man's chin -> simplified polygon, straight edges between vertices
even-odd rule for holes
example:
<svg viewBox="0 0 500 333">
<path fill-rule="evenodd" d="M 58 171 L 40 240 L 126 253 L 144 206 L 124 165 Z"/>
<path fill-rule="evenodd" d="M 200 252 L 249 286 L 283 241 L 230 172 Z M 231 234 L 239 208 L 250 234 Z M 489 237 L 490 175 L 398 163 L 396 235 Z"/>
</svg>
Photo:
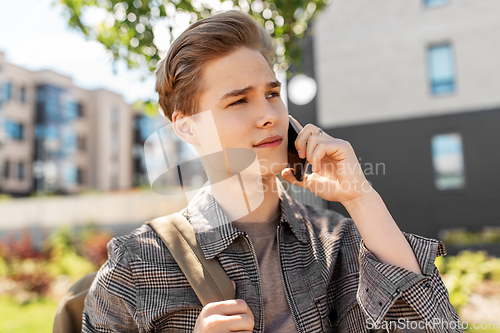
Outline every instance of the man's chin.
<svg viewBox="0 0 500 333">
<path fill-rule="evenodd" d="M 266 177 L 277 176 L 281 174 L 282 170 L 288 167 L 288 163 L 283 163 L 279 164 L 271 165 L 270 167 L 266 168 L 261 168 L 263 169 L 261 173 L 262 177 Z"/>
</svg>

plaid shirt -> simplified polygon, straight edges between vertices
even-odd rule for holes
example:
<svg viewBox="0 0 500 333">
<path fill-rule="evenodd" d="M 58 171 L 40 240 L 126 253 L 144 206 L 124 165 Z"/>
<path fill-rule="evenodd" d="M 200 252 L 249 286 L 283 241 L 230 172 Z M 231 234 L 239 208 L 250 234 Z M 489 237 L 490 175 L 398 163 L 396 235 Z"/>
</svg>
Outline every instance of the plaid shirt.
<svg viewBox="0 0 500 333">
<path fill-rule="evenodd" d="M 279 185 L 281 217 L 277 232 L 280 268 L 284 289 L 298 332 L 462 332 L 457 313 L 449 301 L 447 290 L 434 263 L 435 257 L 446 254 L 443 242 L 404 233 L 421 267 L 422 275 L 393 265 L 381 263 L 365 246 L 353 221 L 336 212 L 303 205 L 295 200 Z M 108 244 L 109 259 L 100 269 L 85 300 L 82 332 L 192 332 L 202 305 L 180 269 L 158 235 L 146 224 L 127 235 L 113 238 Z M 206 259 L 217 258 L 228 275 L 236 284 L 236 298 L 244 299 L 254 314 L 255 321 L 254 332 L 264 333 L 263 302 L 261 283 L 256 255 L 249 237 L 245 233 L 234 228 L 213 197 L 206 189 L 202 189 L 181 213 L 193 224 L 198 239 Z"/>
</svg>

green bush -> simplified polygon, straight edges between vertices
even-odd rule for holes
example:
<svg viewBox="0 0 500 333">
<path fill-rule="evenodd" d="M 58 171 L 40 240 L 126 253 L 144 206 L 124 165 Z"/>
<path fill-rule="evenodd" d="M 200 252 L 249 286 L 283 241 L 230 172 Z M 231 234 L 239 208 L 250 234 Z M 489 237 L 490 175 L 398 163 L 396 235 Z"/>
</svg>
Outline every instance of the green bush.
<svg viewBox="0 0 500 333">
<path fill-rule="evenodd" d="M 112 237 L 110 232 L 105 230 L 100 230 L 96 225 L 92 224 L 88 224 L 80 233 L 79 231 L 80 236 L 79 240 L 76 246 L 77 248 L 77 252 L 84 257 L 94 264 L 97 268 L 103 265 L 108 258 L 107 247 L 108 242 L 110 241 Z"/>
<path fill-rule="evenodd" d="M 496 244 L 500 243 L 500 228 L 496 227 L 485 227 L 480 230 L 456 229 L 447 230 L 443 230 L 442 239 L 446 244 L 468 245 L 481 244 Z"/>
<path fill-rule="evenodd" d="M 457 311 L 468 302 L 468 298 L 473 291 L 475 287 L 485 279 L 488 279 L 500 283 L 500 259 L 488 256 L 484 251 L 473 252 L 467 250 L 460 252 L 457 256 L 443 257 L 437 257 L 435 263 L 443 277 L 443 281 L 447 287 L 450 297 L 450 301 Z"/>
<path fill-rule="evenodd" d="M 78 241 L 72 234 L 68 227 L 62 227 L 55 232 L 50 236 L 49 241 L 46 245 L 46 247 L 50 252 L 50 258 L 46 264 L 47 266 L 47 270 L 52 276 L 56 277 L 60 275 L 66 275 L 72 278 L 78 278 L 97 269 L 97 267 L 89 260 L 83 257 L 78 253 L 75 245 Z"/>
<path fill-rule="evenodd" d="M 44 295 L 49 289 L 54 278 L 47 273 L 44 264 L 49 255 L 44 251 L 39 251 L 34 248 L 31 237 L 28 231 L 24 230 L 22 236 L 19 240 L 14 237 L 10 237 L 7 242 L 0 242 L 0 270 L 1 276 L 16 282 L 20 287 L 18 289 L 39 295 Z"/>
<path fill-rule="evenodd" d="M 0 277 L 6 277 L 8 273 L 8 268 L 7 263 L 3 257 L 4 256 L 0 255 Z"/>
<path fill-rule="evenodd" d="M 12 199 L 12 197 L 10 195 L 6 194 L 0 194 L 0 201 L 6 201 Z"/>
<path fill-rule="evenodd" d="M 41 250 L 34 247 L 30 234 L 26 229 L 23 233 L 21 239 L 10 237 L 8 241 L 0 242 L 0 277 L 16 282 L 16 288 L 11 292 L 13 296 L 29 292 L 30 297 L 25 297 L 23 303 L 33 301 L 34 297 L 47 296 L 52 284 L 58 276 L 65 275 L 75 281 L 87 274 L 98 269 L 106 254 L 106 245 L 111 237 L 107 234 L 96 230 L 92 230 L 86 233 L 86 240 L 82 241 L 80 237 L 74 237 L 69 227 L 63 227 L 52 233 Z"/>
</svg>

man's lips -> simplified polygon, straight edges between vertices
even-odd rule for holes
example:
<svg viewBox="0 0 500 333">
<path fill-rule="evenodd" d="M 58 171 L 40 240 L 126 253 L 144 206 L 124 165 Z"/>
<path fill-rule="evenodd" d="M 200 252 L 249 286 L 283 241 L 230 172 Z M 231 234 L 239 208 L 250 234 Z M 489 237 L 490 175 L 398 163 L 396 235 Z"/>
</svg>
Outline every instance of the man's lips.
<svg viewBox="0 0 500 333">
<path fill-rule="evenodd" d="M 272 147 L 280 145 L 282 141 L 282 137 L 278 135 L 274 135 L 276 136 L 271 136 L 264 139 L 259 142 L 259 143 L 253 146 L 257 147 Z"/>
<path fill-rule="evenodd" d="M 261 148 L 266 147 L 272 147 L 277 146 L 281 144 L 282 140 L 280 140 L 282 139 L 271 142 L 258 145 L 254 146 L 257 147 Z"/>
</svg>

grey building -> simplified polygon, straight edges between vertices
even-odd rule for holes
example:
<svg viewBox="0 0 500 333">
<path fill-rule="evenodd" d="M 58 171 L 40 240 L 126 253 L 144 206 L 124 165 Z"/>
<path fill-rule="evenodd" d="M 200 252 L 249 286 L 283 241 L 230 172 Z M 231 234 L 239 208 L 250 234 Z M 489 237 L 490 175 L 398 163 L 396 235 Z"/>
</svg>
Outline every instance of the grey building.
<svg viewBox="0 0 500 333">
<path fill-rule="evenodd" d="M 391 213 L 403 231 L 412 232 L 431 237 L 439 237 L 442 230 L 464 227 L 471 229 L 500 225 L 500 209 L 496 201 L 500 199 L 500 179 L 495 172 L 500 166 L 500 153 L 496 145 L 500 138 L 500 64 L 500 2 L 492 0 L 467 1 L 463 0 L 411 0 L 407 1 L 387 0 L 381 1 L 337 0 L 328 5 L 309 29 L 304 46 L 304 73 L 316 80 L 318 88 L 315 98 L 306 105 L 297 105 L 289 101 L 289 111 L 304 123 L 311 122 L 316 123 L 332 136 L 347 140 L 352 144 L 368 179 L 382 196 Z M 340 204 L 328 203 L 330 207 L 348 214 Z"/>
</svg>

